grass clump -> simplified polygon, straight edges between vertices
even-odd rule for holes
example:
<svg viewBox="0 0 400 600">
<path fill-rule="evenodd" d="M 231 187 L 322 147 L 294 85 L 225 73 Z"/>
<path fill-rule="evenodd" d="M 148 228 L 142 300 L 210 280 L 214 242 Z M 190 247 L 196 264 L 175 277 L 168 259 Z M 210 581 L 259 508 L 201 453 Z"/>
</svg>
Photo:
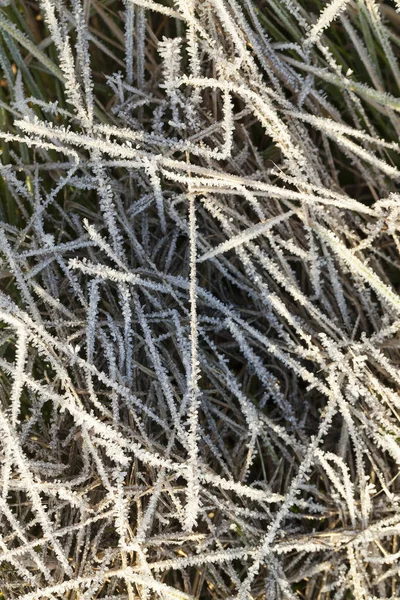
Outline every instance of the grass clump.
<svg viewBox="0 0 400 600">
<path fill-rule="evenodd" d="M 0 226 L 0 428 L 2 437 L 0 483 L 0 586 L 5 598 L 154 599 L 396 599 L 400 594 L 398 558 L 400 436 L 398 378 L 400 313 L 399 276 L 400 79 L 398 6 L 372 1 L 131 0 L 3 1 L 0 8 L 1 221 Z"/>
</svg>

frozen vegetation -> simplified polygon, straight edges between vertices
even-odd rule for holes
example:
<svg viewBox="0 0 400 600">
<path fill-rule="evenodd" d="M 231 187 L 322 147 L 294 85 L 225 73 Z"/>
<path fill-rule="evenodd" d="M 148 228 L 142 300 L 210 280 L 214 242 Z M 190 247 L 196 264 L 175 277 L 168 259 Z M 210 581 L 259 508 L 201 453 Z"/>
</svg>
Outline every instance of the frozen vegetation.
<svg viewBox="0 0 400 600">
<path fill-rule="evenodd" d="M 1 221 L 0 226 L 0 587 L 5 599 L 130 600 L 367 600 L 400 598 L 400 371 L 400 188 L 400 25 L 399 2 L 383 4 L 368 0 L 128 0 L 0 0 Z"/>
</svg>

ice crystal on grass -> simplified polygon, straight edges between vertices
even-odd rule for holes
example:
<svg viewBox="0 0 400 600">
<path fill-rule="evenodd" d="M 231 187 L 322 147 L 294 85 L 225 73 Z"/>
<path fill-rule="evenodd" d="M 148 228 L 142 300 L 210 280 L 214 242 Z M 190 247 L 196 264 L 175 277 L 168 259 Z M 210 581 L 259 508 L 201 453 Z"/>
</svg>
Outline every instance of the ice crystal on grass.
<svg viewBox="0 0 400 600">
<path fill-rule="evenodd" d="M 399 321 L 399 74 L 395 8 L 370 1 L 335 0 L 313 8 L 295 0 L 256 2 L 249 0 L 127 0 L 123 2 L 41 1 L 0 3 L 0 113 L 2 128 L 0 255 L 0 434 L 0 589 L 6 598 L 175 599 L 393 599 L 400 596 L 398 535 L 400 522 Z"/>
</svg>

